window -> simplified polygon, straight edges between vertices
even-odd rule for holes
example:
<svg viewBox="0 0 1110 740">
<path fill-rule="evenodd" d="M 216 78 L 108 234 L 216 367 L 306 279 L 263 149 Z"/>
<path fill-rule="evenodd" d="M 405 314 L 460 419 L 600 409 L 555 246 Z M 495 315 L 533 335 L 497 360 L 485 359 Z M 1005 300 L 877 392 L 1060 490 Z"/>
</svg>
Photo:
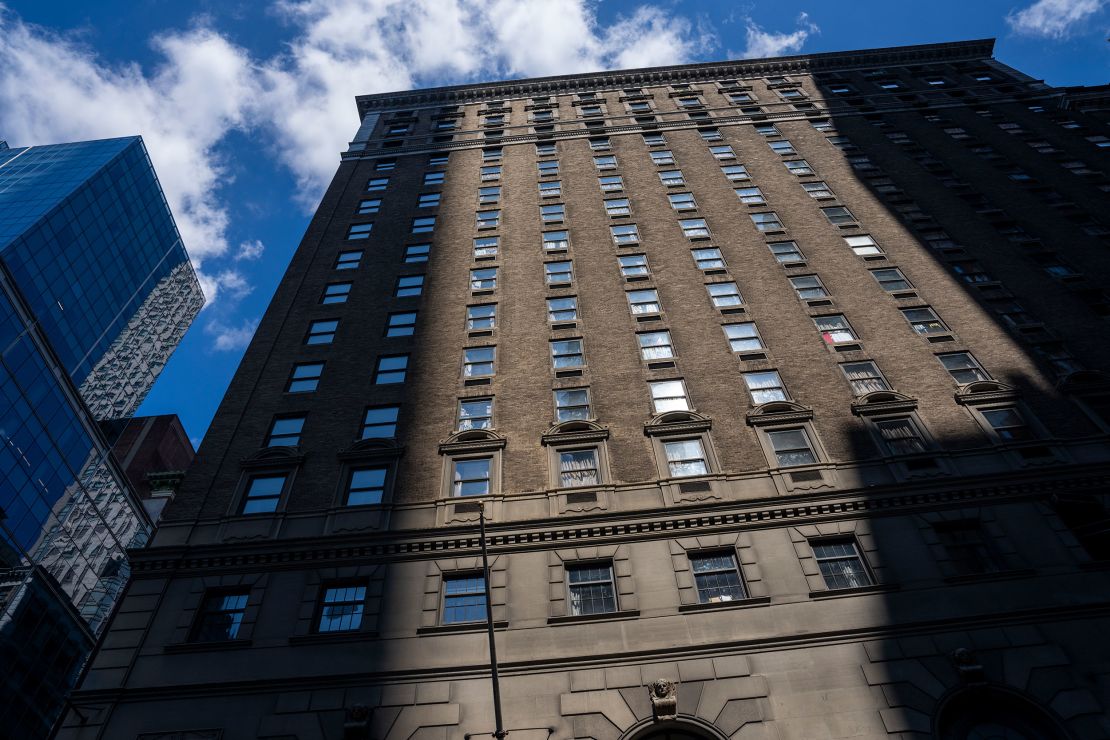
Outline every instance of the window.
<svg viewBox="0 0 1110 740">
<path fill-rule="evenodd" d="M 661 182 L 664 186 L 669 187 L 682 186 L 686 184 L 680 170 L 666 170 L 658 173 Z"/>
<path fill-rule="evenodd" d="M 561 181 L 555 180 L 553 181 L 543 181 L 538 184 L 539 192 L 541 198 L 561 197 Z"/>
<path fill-rule="evenodd" d="M 505 122 L 505 116 L 502 114 L 486 114 L 483 119 L 483 125 L 488 126 L 503 126 Z"/>
<path fill-rule="evenodd" d="M 811 124 L 815 130 L 819 132 L 828 133 L 833 131 L 833 126 L 830 120 L 826 119 L 817 119 L 811 121 Z"/>
<path fill-rule="evenodd" d="M 589 139 L 589 146 L 592 151 L 607 151 L 611 149 L 611 143 L 609 137 L 595 137 Z"/>
<path fill-rule="evenodd" d="M 376 191 L 385 190 L 387 187 L 390 179 L 386 177 L 384 178 L 372 178 L 368 181 L 366 189 L 368 191 Z"/>
<path fill-rule="evenodd" d="M 417 314 L 416 312 L 401 312 L 389 314 L 385 337 L 390 337 L 413 336 L 415 329 Z"/>
<path fill-rule="evenodd" d="M 964 352 L 937 355 L 938 359 L 954 380 L 961 385 L 979 381 L 990 380 L 990 376 L 970 353 Z"/>
<path fill-rule="evenodd" d="M 541 218 L 544 223 L 558 223 L 564 221 L 565 211 L 565 206 L 562 204 L 541 205 Z"/>
<path fill-rule="evenodd" d="M 751 219 L 756 228 L 761 232 L 780 231 L 785 228 L 778 216 L 777 213 L 773 212 L 766 212 L 750 214 Z"/>
<path fill-rule="evenodd" d="M 625 277 L 648 276 L 650 273 L 647 263 L 646 255 L 640 254 L 634 255 L 623 255 L 618 257 L 621 275 Z"/>
<path fill-rule="evenodd" d="M 460 399 L 458 407 L 458 416 L 456 426 L 456 431 L 462 431 L 476 429 L 491 429 L 493 398 L 478 398 L 476 399 Z"/>
<path fill-rule="evenodd" d="M 651 112 L 651 104 L 646 101 L 630 101 L 626 104 L 629 112 L 632 113 L 646 113 Z"/>
<path fill-rule="evenodd" d="M 891 455 L 914 454 L 924 452 L 927 447 L 924 437 L 913 420 L 908 417 L 901 418 L 876 420 L 874 426 L 887 450 Z"/>
<path fill-rule="evenodd" d="M 1004 569 L 1001 558 L 986 537 L 981 523 L 977 520 L 967 519 L 958 521 L 940 522 L 933 525 L 938 539 L 950 561 L 951 565 L 958 575 L 969 575 L 1000 571 Z"/>
<path fill-rule="evenodd" d="M 369 439 L 392 438 L 396 436 L 397 424 L 399 413 L 399 406 L 380 406 L 367 409 L 363 421 L 360 435 L 360 439 Z"/>
<path fill-rule="evenodd" d="M 732 351 L 738 353 L 757 351 L 765 349 L 760 336 L 754 323 L 750 322 L 730 324 L 721 326 L 729 342 Z"/>
<path fill-rule="evenodd" d="M 207 642 L 237 640 L 249 597 L 249 589 L 239 589 L 234 591 L 226 591 L 206 594 L 190 638 L 191 642 Z"/>
<path fill-rule="evenodd" d="M 557 370 L 569 368 L 579 368 L 585 366 L 582 339 L 572 339 L 570 340 L 558 340 L 550 342 L 552 362 L 553 368 Z"/>
<path fill-rule="evenodd" d="M 427 262 L 429 258 L 431 248 L 431 244 L 417 244 L 406 246 L 403 258 L 403 263 L 420 263 Z"/>
<path fill-rule="evenodd" d="M 733 182 L 749 181 L 750 176 L 744 165 L 729 165 L 721 168 L 727 179 Z"/>
<path fill-rule="evenodd" d="M 479 229 L 489 229 L 496 228 L 500 223 L 500 210 L 488 210 L 486 211 L 478 211 L 476 214 L 476 227 Z"/>
<path fill-rule="evenodd" d="M 584 420 L 590 418 L 589 391 L 585 388 L 558 390 L 554 391 L 556 421 L 561 422 L 573 420 Z"/>
<path fill-rule="evenodd" d="M 777 430 L 767 432 L 767 436 L 779 467 L 790 467 L 817 463 L 817 459 L 805 429 L 801 428 Z"/>
<path fill-rule="evenodd" d="M 816 560 L 826 585 L 830 590 L 865 587 L 872 584 L 872 580 L 859 552 L 857 544 L 853 538 L 838 539 L 810 542 Z"/>
<path fill-rule="evenodd" d="M 693 194 L 688 192 L 681 193 L 671 193 L 667 195 L 669 201 L 671 205 L 675 210 L 682 211 L 696 210 L 697 206 Z"/>
<path fill-rule="evenodd" d="M 823 341 L 827 344 L 832 345 L 847 342 L 852 342 L 858 339 L 850 325 L 843 315 L 813 317 L 815 326 L 821 334 Z"/>
<path fill-rule="evenodd" d="M 495 236 L 481 237 L 473 239 L 473 255 L 475 259 L 487 259 L 494 258 L 498 255 L 499 243 L 499 237 Z"/>
<path fill-rule="evenodd" d="M 335 265 L 335 269 L 339 270 L 352 269 L 358 269 L 363 253 L 360 249 L 355 251 L 348 251 L 340 252 Z"/>
<path fill-rule="evenodd" d="M 537 163 L 539 177 L 556 176 L 559 172 L 559 164 L 558 160 L 545 160 Z"/>
<path fill-rule="evenodd" d="M 785 242 L 779 242 L 769 243 L 768 246 L 775 259 L 780 263 L 787 263 L 800 262 L 806 260 L 804 255 L 800 251 L 795 241 L 787 241 Z"/>
<path fill-rule="evenodd" d="M 566 566 L 568 594 L 568 610 L 570 615 L 577 616 L 615 612 L 617 608 L 616 592 L 611 564 L 575 564 Z"/>
<path fill-rule="evenodd" d="M 815 275 L 793 277 L 789 278 L 791 284 L 799 298 L 805 300 L 818 299 L 826 297 L 830 295 L 823 285 L 819 277 Z"/>
<path fill-rule="evenodd" d="M 428 193 L 420 194 L 418 197 L 417 207 L 421 208 L 432 207 L 436 207 L 440 205 L 441 194 L 437 192 L 438 193 Z"/>
<path fill-rule="evenodd" d="M 312 392 L 316 390 L 324 367 L 324 363 L 299 363 L 294 365 L 286 389 L 289 393 Z"/>
<path fill-rule="evenodd" d="M 307 334 L 305 338 L 305 344 L 309 345 L 328 344 L 332 343 L 339 321 L 337 320 L 320 320 L 311 323 Z"/>
<path fill-rule="evenodd" d="M 487 617 L 485 589 L 485 577 L 480 573 L 444 576 L 443 624 L 455 624 L 485 621 Z"/>
<path fill-rule="evenodd" d="M 669 331 L 656 331 L 636 334 L 639 345 L 642 359 L 649 361 L 663 359 L 674 358 L 674 352 Z"/>
<path fill-rule="evenodd" d="M 418 296 L 421 294 L 425 275 L 414 275 L 412 276 L 402 276 L 398 278 L 394 295 L 397 297 L 405 297 Z"/>
<path fill-rule="evenodd" d="M 780 134 L 777 128 L 772 124 L 759 124 L 755 126 L 755 131 L 759 134 L 766 137 L 779 136 Z"/>
<path fill-rule="evenodd" d="M 803 182 L 802 185 L 804 191 L 811 197 L 818 200 L 834 198 L 835 195 L 824 181 L 815 181 L 813 182 Z"/>
<path fill-rule="evenodd" d="M 451 131 L 457 128 L 457 122 L 449 119 L 439 119 L 434 121 L 433 126 L 433 130 L 438 132 L 441 131 Z M 445 138 L 449 141 L 451 137 L 437 137 L 437 141 Z"/>
<path fill-rule="evenodd" d="M 352 470 L 347 487 L 345 505 L 352 506 L 380 504 L 383 499 L 388 468 L 384 466 L 371 467 Z"/>
<path fill-rule="evenodd" d="M 406 378 L 409 357 L 406 353 L 401 355 L 382 356 L 378 358 L 374 375 L 374 384 L 392 384 L 403 383 Z"/>
<path fill-rule="evenodd" d="M 560 252 L 565 251 L 569 248 L 568 231 L 550 231 L 542 233 L 542 241 L 544 252 Z"/>
<path fill-rule="evenodd" d="M 555 323 L 559 322 L 574 321 L 577 319 L 577 300 L 574 296 L 570 297 L 551 298 L 547 299 L 548 317 L 549 321 Z"/>
<path fill-rule="evenodd" d="M 728 100 L 731 104 L 737 104 L 753 102 L 753 98 L 749 93 L 743 92 L 734 92 L 725 94 Z"/>
<path fill-rule="evenodd" d="M 537 143 L 535 146 L 537 156 L 556 156 L 556 143 Z"/>
<path fill-rule="evenodd" d="M 776 370 L 743 373 L 743 377 L 753 403 L 757 405 L 770 402 L 789 400 L 785 387 L 777 371 Z"/>
<path fill-rule="evenodd" d="M 478 189 L 478 202 L 482 205 L 495 204 L 499 202 L 501 197 L 501 186 L 485 186 Z"/>
<path fill-rule="evenodd" d="M 573 278 L 572 262 L 568 261 L 552 262 L 544 263 L 545 282 L 549 285 L 558 285 L 570 283 Z"/>
<path fill-rule="evenodd" d="M 491 147 L 483 149 L 483 161 L 500 161 L 502 158 L 502 147 Z"/>
<path fill-rule="evenodd" d="M 595 156 L 593 159 L 595 166 L 598 170 L 603 171 L 614 169 L 617 167 L 616 157 L 611 155 L 607 155 L 603 156 Z"/>
<path fill-rule="evenodd" d="M 602 176 L 598 178 L 600 189 L 604 192 L 619 192 L 623 190 L 623 180 L 621 176 L 616 175 L 614 176 Z"/>
<path fill-rule="evenodd" d="M 467 378 L 489 376 L 494 375 L 495 346 L 490 346 L 464 348 L 463 376 Z"/>
<path fill-rule="evenodd" d="M 666 381 L 650 381 L 649 385 L 654 411 L 657 414 L 673 411 L 682 411 L 691 410 L 683 380 L 668 380 Z"/>
<path fill-rule="evenodd" d="M 345 303 L 351 290 L 352 283 L 334 283 L 326 285 L 324 292 L 321 298 L 321 304 L 328 305 Z"/>
<path fill-rule="evenodd" d="M 550 109 L 541 109 L 533 111 L 532 116 L 533 122 L 546 123 L 554 120 L 554 111 Z"/>
<path fill-rule="evenodd" d="M 735 159 L 735 153 L 730 145 L 717 145 L 709 147 L 709 149 L 714 158 L 720 161 L 726 161 Z"/>
<path fill-rule="evenodd" d="M 718 308 L 723 308 L 742 305 L 743 302 L 742 297 L 735 282 L 722 282 L 720 283 L 711 283 L 706 285 L 707 291 L 714 306 Z"/>
<path fill-rule="evenodd" d="M 466 310 L 466 325 L 468 331 L 480 331 L 493 329 L 495 325 L 496 311 L 496 304 L 482 304 L 476 305 L 468 306 Z"/>
<path fill-rule="evenodd" d="M 480 496 L 489 495 L 491 491 L 491 480 L 492 458 L 462 459 L 453 461 L 453 477 L 452 496 L 457 497 Z"/>
<path fill-rule="evenodd" d="M 741 202 L 750 205 L 765 205 L 766 202 L 763 194 L 759 187 L 746 187 L 744 188 L 736 188 L 734 191 Z"/>
<path fill-rule="evenodd" d="M 638 227 L 634 224 L 628 224 L 624 225 L 616 225 L 609 227 L 615 243 L 619 246 L 635 244 L 639 243 Z"/>
<path fill-rule="evenodd" d="M 980 412 L 996 435 L 1003 441 L 1019 441 L 1033 438 L 1032 431 L 1018 410 L 1014 406 L 1005 408 L 983 409 Z"/>
<path fill-rule="evenodd" d="M 922 308 L 902 309 L 903 315 L 917 334 L 931 334 L 947 332 L 948 328 L 939 318 L 931 308 L 927 307 Z"/>
<path fill-rule="evenodd" d="M 822 207 L 821 210 L 830 223 L 839 226 L 850 225 L 854 225 L 857 221 L 848 208 L 841 206 Z"/>
<path fill-rule="evenodd" d="M 805 97 L 805 94 L 801 90 L 793 88 L 784 88 L 777 91 L 780 96 L 781 97 L 786 100 L 797 100 Z"/>
<path fill-rule="evenodd" d="M 845 242 L 857 256 L 864 257 L 882 255 L 883 251 L 881 249 L 870 235 L 862 235 L 858 236 L 849 236 L 844 238 Z"/>
<path fill-rule="evenodd" d="M 701 137 L 707 142 L 720 141 L 724 139 L 718 128 L 699 128 L 698 132 Z"/>
<path fill-rule="evenodd" d="M 375 162 L 375 171 L 390 171 L 396 169 L 396 159 L 385 159 Z M 409 126 L 408 124 L 400 124 L 392 127 L 387 135 L 393 135 L 394 133 L 393 129 L 397 128 L 401 129 L 400 133 L 407 133 Z"/>
<path fill-rule="evenodd" d="M 601 484 L 598 452 L 596 448 L 563 451 L 559 452 L 559 485 L 563 488 L 594 486 Z"/>
<path fill-rule="evenodd" d="M 365 215 L 378 213 L 382 202 L 381 199 L 367 199 L 360 201 L 357 213 L 361 215 Z"/>
<path fill-rule="evenodd" d="M 496 181 L 500 179 L 502 169 L 500 165 L 495 165 L 493 166 L 484 166 L 480 168 L 480 180 L 484 182 Z M 438 174 L 436 173 L 428 173 L 431 174 Z"/>
<path fill-rule="evenodd" d="M 428 233 L 434 231 L 436 220 L 436 216 L 431 216 L 429 217 L 424 217 L 414 218 L 412 221 L 411 233 Z"/>
<path fill-rule="evenodd" d="M 283 474 L 280 475 L 271 475 L 250 477 L 240 509 L 241 514 L 267 513 L 276 511 L 288 477 Z"/>
<path fill-rule="evenodd" d="M 700 439 L 690 439 L 688 440 L 664 441 L 663 446 L 668 466 L 668 472 L 671 477 L 685 477 L 709 474 L 708 467 L 704 450 Z"/>
<path fill-rule="evenodd" d="M 317 633 L 352 631 L 360 629 L 366 595 L 366 586 L 358 584 L 324 586 L 317 626 Z"/>
<path fill-rule="evenodd" d="M 713 247 L 692 250 L 692 255 L 698 268 L 702 270 L 719 269 L 725 268 L 726 264 L 719 248 Z"/>
<path fill-rule="evenodd" d="M 637 315 L 642 314 L 661 313 L 661 308 L 657 291 L 653 289 L 630 291 L 626 294 L 632 313 Z"/>
<path fill-rule="evenodd" d="M 650 147 L 661 146 L 666 146 L 666 140 L 664 134 L 660 133 L 646 133 L 642 135 L 645 145 Z"/>
<path fill-rule="evenodd" d="M 710 234 L 706 221 L 703 219 L 682 219 L 679 223 L 684 235 L 688 238 L 708 238 Z"/>
<path fill-rule="evenodd" d="M 608 199 L 604 200 L 604 206 L 607 214 L 611 217 L 626 216 L 630 216 L 630 201 L 626 198 L 620 198 L 616 199 Z"/>
<path fill-rule="evenodd" d="M 472 291 L 495 290 L 497 282 L 497 268 L 484 268 L 480 269 L 472 269 L 470 272 L 470 286 Z"/>
<path fill-rule="evenodd" d="M 872 275 L 883 289 L 888 292 L 911 289 L 913 287 L 898 268 L 885 268 L 870 271 Z"/>
<path fill-rule="evenodd" d="M 446 166 L 448 163 L 448 159 L 449 155 L 445 153 L 438 153 L 430 155 L 428 162 L 428 167 Z"/>
<path fill-rule="evenodd" d="M 858 397 L 877 391 L 887 391 L 892 390 L 874 362 L 870 361 L 847 363 L 839 365 L 845 376 L 854 395 Z"/>
<path fill-rule="evenodd" d="M 298 446 L 305 419 L 304 415 L 274 418 L 265 442 L 265 447 L 292 446 Z"/>
<path fill-rule="evenodd" d="M 649 153 L 653 163 L 659 166 L 676 164 L 672 153 L 670 150 L 662 150 L 658 151 L 653 151 Z"/>
<path fill-rule="evenodd" d="M 797 152 L 789 141 L 785 140 L 769 141 L 769 145 L 772 151 L 781 155 L 795 155 Z"/>
<path fill-rule="evenodd" d="M 747 595 L 740 575 L 735 553 L 731 552 L 690 554 L 689 559 L 697 590 L 699 603 L 720 603 L 746 599 Z"/>
</svg>

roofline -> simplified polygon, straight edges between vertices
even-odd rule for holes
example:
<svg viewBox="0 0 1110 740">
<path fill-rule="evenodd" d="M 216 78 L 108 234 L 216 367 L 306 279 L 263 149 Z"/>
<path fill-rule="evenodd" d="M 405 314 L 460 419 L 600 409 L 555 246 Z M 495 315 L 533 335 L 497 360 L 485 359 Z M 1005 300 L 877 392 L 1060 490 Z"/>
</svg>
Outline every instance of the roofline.
<svg viewBox="0 0 1110 740">
<path fill-rule="evenodd" d="M 369 111 L 438 103 L 461 103 L 538 94 L 558 94 L 595 89 L 606 89 L 681 81 L 687 82 L 709 77 L 735 77 L 836 70 L 858 67 L 931 63 L 988 58 L 993 55 L 995 38 L 984 39 L 744 60 L 730 60 L 679 65 L 498 81 L 390 92 L 355 96 L 360 119 Z"/>
</svg>

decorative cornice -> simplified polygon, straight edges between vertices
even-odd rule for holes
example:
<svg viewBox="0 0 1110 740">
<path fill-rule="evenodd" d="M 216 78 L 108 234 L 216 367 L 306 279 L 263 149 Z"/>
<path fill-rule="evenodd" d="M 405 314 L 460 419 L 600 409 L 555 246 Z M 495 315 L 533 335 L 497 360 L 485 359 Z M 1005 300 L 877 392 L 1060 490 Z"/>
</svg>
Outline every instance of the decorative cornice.
<svg viewBox="0 0 1110 740">
<path fill-rule="evenodd" d="M 851 406 L 852 414 L 859 416 L 870 416 L 894 413 L 907 413 L 917 410 L 918 401 L 906 395 L 890 391 L 877 391 L 865 395 Z"/>
<path fill-rule="evenodd" d="M 397 458 L 403 456 L 405 448 L 390 439 L 367 439 L 356 442 L 346 449 L 341 451 L 336 455 L 340 461 L 348 461 L 378 458 Z"/>
<path fill-rule="evenodd" d="M 254 469 L 275 466 L 287 467 L 301 465 L 305 458 L 299 447 L 287 446 L 277 446 L 264 448 L 241 460 L 240 464 L 243 469 Z"/>
<path fill-rule="evenodd" d="M 956 403 L 967 406 L 974 406 L 995 403 L 1012 403 L 1020 398 L 1020 391 L 1012 386 L 994 381 L 981 381 L 967 385 L 956 392 L 954 396 Z"/>
<path fill-rule="evenodd" d="M 600 442 L 608 439 L 610 435 L 608 428 L 589 428 L 573 431 L 549 431 L 541 436 L 541 444 L 545 446 L 555 446 L 572 444 Z"/>
<path fill-rule="evenodd" d="M 764 404 L 755 408 L 746 415 L 746 421 L 751 426 L 759 427 L 801 423 L 813 420 L 813 411 L 795 402 L 783 401 L 777 401 Z"/>
<path fill-rule="evenodd" d="M 440 455 L 450 455 L 497 451 L 506 447 L 507 439 L 489 430 L 467 430 L 452 434 L 449 438 L 440 444 L 438 450 Z"/>
</svg>

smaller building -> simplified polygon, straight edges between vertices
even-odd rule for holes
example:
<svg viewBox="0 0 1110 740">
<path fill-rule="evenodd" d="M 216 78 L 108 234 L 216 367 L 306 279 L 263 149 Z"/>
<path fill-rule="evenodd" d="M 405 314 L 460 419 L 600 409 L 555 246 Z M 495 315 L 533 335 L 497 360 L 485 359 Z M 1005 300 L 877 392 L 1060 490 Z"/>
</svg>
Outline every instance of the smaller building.
<svg viewBox="0 0 1110 740">
<path fill-rule="evenodd" d="M 115 439 L 112 451 L 132 488 L 138 496 L 151 519 L 157 524 L 164 507 L 172 501 L 177 487 L 195 454 L 194 448 L 178 416 L 174 414 L 161 415 L 115 420 L 101 424 L 102 428 L 108 427 L 109 437 Z"/>
</svg>

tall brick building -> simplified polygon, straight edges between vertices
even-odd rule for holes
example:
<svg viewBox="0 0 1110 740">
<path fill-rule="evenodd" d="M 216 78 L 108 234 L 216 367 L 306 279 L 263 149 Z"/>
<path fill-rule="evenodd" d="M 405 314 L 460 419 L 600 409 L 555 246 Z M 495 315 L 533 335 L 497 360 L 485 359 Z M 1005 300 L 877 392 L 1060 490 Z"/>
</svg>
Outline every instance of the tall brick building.
<svg viewBox="0 0 1110 740">
<path fill-rule="evenodd" d="M 1107 89 L 1052 88 L 994 60 L 990 40 L 500 82 L 359 97 L 360 127 L 150 548 L 134 554 L 134 579 L 61 730 L 60 738 L 460 740 L 494 731 L 478 532 L 479 500 L 488 515 L 490 581 L 506 726 L 514 740 L 685 738 L 1104 738 L 1110 735 L 1110 577 L 1108 344 Z"/>
</svg>

